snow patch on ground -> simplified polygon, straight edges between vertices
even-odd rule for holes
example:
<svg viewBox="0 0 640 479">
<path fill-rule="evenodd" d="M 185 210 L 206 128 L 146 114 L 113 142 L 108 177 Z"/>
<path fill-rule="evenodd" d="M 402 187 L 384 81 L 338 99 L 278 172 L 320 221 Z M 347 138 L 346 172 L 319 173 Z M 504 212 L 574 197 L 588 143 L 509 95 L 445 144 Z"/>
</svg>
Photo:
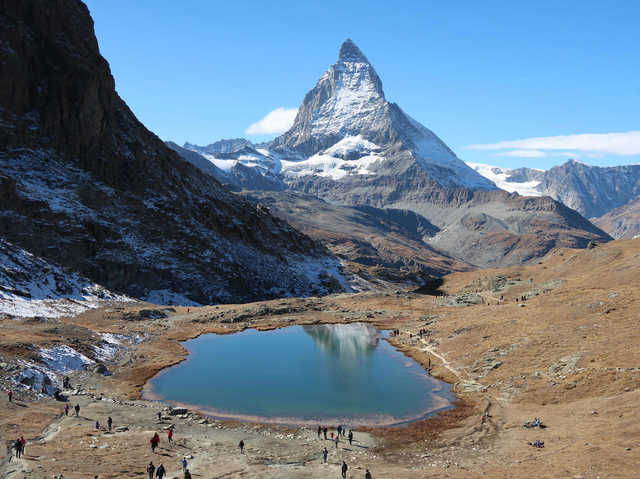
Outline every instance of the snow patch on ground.
<svg viewBox="0 0 640 479">
<path fill-rule="evenodd" d="M 499 188 L 512 193 L 517 193 L 523 196 L 540 196 L 543 194 L 535 188 L 540 184 L 540 181 L 523 182 L 521 183 L 507 181 L 507 178 L 512 175 L 513 170 L 496 167 L 484 164 L 467 162 L 466 164 L 473 169 L 486 178 L 494 182 Z"/>
<path fill-rule="evenodd" d="M 65 345 L 44 349 L 39 350 L 43 362 L 49 370 L 56 372 L 63 372 L 65 373 L 82 369 L 86 369 L 87 366 L 91 364 L 95 364 L 95 362 L 84 355 Z"/>
<path fill-rule="evenodd" d="M 119 301 L 132 302 L 136 300 L 127 296 L 115 293 L 89 280 L 78 273 L 35 256 L 11 243 L 0 239 L 0 316 L 19 318 L 31 317 L 54 318 L 75 316 L 88 310 L 103 306 L 106 301 Z"/>
<path fill-rule="evenodd" d="M 69 373 L 80 370 L 86 370 L 88 366 L 95 364 L 95 361 L 67 346 L 64 345 L 51 348 L 45 348 L 40 350 L 41 362 L 29 361 L 18 361 L 18 364 L 24 368 L 14 379 L 15 382 L 31 388 L 37 391 L 41 391 L 44 387 L 50 395 L 61 388 L 54 384 L 62 385 L 62 378 Z"/>
<path fill-rule="evenodd" d="M 178 306 L 195 307 L 199 307 L 203 305 L 187 298 L 180 294 L 167 290 L 154 290 L 149 292 L 149 294 L 146 299 L 142 298 L 144 300 L 150 303 L 158 305 Z"/>
</svg>

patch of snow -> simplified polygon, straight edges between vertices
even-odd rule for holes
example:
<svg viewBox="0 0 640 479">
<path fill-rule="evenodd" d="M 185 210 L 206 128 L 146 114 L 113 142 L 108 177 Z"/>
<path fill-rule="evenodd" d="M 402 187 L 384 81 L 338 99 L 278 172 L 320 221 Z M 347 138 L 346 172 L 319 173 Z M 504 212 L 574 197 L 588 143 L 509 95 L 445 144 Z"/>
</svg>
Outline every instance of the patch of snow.
<svg viewBox="0 0 640 479">
<path fill-rule="evenodd" d="M 540 181 L 522 182 L 520 183 L 507 181 L 507 178 L 513 174 L 513 170 L 477 163 L 469 163 L 468 161 L 467 165 L 479 173 L 479 174 L 492 181 L 500 188 L 511 193 L 517 193 L 523 196 L 540 196 L 543 194 L 535 188 L 541 183 Z"/>
<path fill-rule="evenodd" d="M 328 149 L 302 161 L 291 161 L 281 160 L 282 168 L 282 173 L 287 180 L 312 175 L 331 178 L 335 180 L 342 178 L 348 175 L 365 175 L 370 174 L 370 166 L 379 160 L 383 162 L 384 158 L 372 152 L 379 149 L 375 144 L 364 139 L 359 135 L 354 137 L 348 136 Z M 343 159 L 353 154 L 363 155 L 354 160 Z"/>
<path fill-rule="evenodd" d="M 95 362 L 84 355 L 65 345 L 50 348 L 41 349 L 40 354 L 42 358 L 42 361 L 50 371 L 67 373 L 68 372 L 84 369 L 91 364 L 95 364 Z"/>
<path fill-rule="evenodd" d="M 78 273 L 33 255 L 11 243 L 0 239 L 0 301 L 0 316 L 21 318 L 28 317 L 56 318 L 67 316 L 75 316 L 88 310 L 103 306 L 105 301 L 137 301 L 127 296 L 118 294 L 92 282 Z"/>
<path fill-rule="evenodd" d="M 195 307 L 199 307 L 203 305 L 201 304 L 189 299 L 182 295 L 166 289 L 164 290 L 156 290 L 150 291 L 146 299 L 142 299 L 150 303 L 158 305 L 180 306 Z"/>
</svg>

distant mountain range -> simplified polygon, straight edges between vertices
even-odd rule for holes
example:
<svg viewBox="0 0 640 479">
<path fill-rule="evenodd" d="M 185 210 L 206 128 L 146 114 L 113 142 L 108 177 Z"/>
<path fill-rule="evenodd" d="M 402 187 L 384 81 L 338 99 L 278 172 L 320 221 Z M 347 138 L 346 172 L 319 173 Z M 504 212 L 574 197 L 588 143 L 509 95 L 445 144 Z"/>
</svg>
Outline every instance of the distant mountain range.
<svg viewBox="0 0 640 479">
<path fill-rule="evenodd" d="M 500 188 L 527 196 L 549 196 L 563 203 L 588 218 L 598 218 L 640 197 L 640 165 L 629 165 L 606 167 L 593 166 L 574 160 L 570 160 L 562 165 L 556 166 L 547 171 L 527 168 L 507 169 L 478 164 L 468 164 L 488 179 L 494 181 Z"/>
<path fill-rule="evenodd" d="M 481 267 L 504 266 L 534 262 L 556 246 L 585 247 L 589 241 L 608 241 L 612 238 L 561 202 L 545 197 L 524 198 L 501 190 L 495 183 L 464 163 L 431 131 L 406 114 L 399 106 L 386 100 L 380 78 L 366 57 L 350 39 L 341 46 L 337 61 L 305 96 L 293 125 L 287 132 L 268 143 L 256 145 L 243 139 L 223 140 L 202 148 L 188 143 L 183 148 L 199 153 L 218 168 L 209 173 L 234 191 L 260 190 L 281 191 L 289 189 L 317 197 L 334 206 L 367 207 L 414 212 L 436 227 L 422 239 L 451 256 Z M 521 174 L 531 182 L 535 170 Z M 302 228 L 303 215 L 296 215 L 297 226 Z M 314 218 L 308 217 L 309 225 L 317 223 Z M 171 146 L 188 160 L 187 154 Z"/>
<path fill-rule="evenodd" d="M 138 298 L 185 304 L 247 301 L 342 291 L 347 287 L 339 260 L 319 243 L 293 229 L 289 224 L 235 195 L 175 153 L 138 121 L 118 94 L 107 62 L 100 54 L 89 11 L 80 0 L 50 2 L 37 0 L 6 0 L 0 3 L 0 218 L 0 237 L 29 253 L 74 270 L 98 284 Z"/>
</svg>

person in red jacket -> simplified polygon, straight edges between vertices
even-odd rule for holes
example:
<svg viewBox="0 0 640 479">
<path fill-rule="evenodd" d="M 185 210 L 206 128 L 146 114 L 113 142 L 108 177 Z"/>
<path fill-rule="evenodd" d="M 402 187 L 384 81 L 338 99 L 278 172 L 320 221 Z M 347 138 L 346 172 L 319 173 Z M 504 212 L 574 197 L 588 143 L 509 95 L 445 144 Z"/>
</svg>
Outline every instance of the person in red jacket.
<svg viewBox="0 0 640 479">
<path fill-rule="evenodd" d="M 173 430 L 171 427 L 167 432 L 168 442 L 172 442 Z"/>
</svg>

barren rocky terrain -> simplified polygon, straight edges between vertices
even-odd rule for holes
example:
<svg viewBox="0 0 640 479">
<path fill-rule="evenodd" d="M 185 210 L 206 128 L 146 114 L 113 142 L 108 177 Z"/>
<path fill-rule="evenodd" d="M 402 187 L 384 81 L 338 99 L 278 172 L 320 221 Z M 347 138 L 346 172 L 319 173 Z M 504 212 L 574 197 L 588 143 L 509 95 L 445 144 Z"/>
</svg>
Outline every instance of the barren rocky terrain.
<svg viewBox="0 0 640 479">
<path fill-rule="evenodd" d="M 14 390 L 13 403 L 3 394 L 4 407 L 0 411 L 0 434 L 6 446 L 0 476 L 10 478 L 44 478 L 143 477 L 147 462 L 164 463 L 170 477 L 181 477 L 180 459 L 187 455 L 193 477 L 338 477 L 342 459 L 350 465 L 348 477 L 363 477 L 367 467 L 376 478 L 563 477 L 638 477 L 639 453 L 640 360 L 637 340 L 640 240 L 620 240 L 582 250 L 555 250 L 536 266 L 456 273 L 445 277 L 438 297 L 405 292 L 371 292 L 197 308 L 170 308 L 141 303 L 117 303 L 67 319 L 0 319 L 0 381 L 3 391 Z M 297 324 L 351 322 L 370 322 L 382 328 L 400 329 L 401 334 L 390 342 L 425 365 L 431 360 L 431 373 L 451 383 L 460 401 L 458 408 L 437 418 L 399 428 L 356 431 L 354 446 L 343 443 L 330 449 L 328 465 L 322 464 L 321 451 L 326 444 L 312 430 L 214 421 L 193 412 L 170 416 L 162 404 L 139 399 L 143 384 L 160 370 L 182 360 L 187 353 L 178 342 L 205 333 L 232 333 L 247 328 L 269 329 Z M 62 391 L 69 401 L 59 401 L 14 383 L 30 362 L 37 363 L 40 352 L 65 346 L 105 365 L 112 375 L 98 374 L 93 364 L 70 374 L 72 389 Z M 100 356 L 107 333 L 137 339 L 123 342 L 113 354 Z M 25 457 L 16 460 L 10 446 L 22 434 L 27 441 Z M 108 415 L 114 419 L 114 432 L 94 430 L 96 419 L 105 426 Z M 79 418 L 61 415 L 65 404 L 81 406 Z M 152 454 L 148 441 L 155 431 L 161 435 L 160 447 Z M 522 425 L 538 416 L 546 428 L 525 429 Z M 175 425 L 174 443 L 167 444 L 165 430 Z M 241 455 L 236 445 L 242 438 L 247 446 Z M 528 444 L 543 440 L 545 447 L 537 450 Z M 483 426 L 479 420 L 483 411 L 491 414 Z M 427 329 L 422 340 L 414 333 Z M 56 386 L 62 375 L 51 378 Z"/>
</svg>

